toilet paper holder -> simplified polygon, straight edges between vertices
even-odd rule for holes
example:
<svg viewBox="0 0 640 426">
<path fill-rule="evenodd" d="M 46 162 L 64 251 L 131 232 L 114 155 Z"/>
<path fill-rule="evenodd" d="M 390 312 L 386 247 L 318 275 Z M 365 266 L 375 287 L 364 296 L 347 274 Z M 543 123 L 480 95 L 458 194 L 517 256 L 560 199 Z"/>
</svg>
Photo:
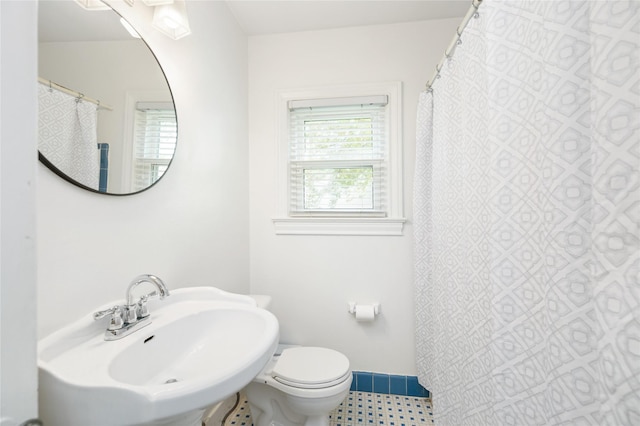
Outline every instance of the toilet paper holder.
<svg viewBox="0 0 640 426">
<path fill-rule="evenodd" d="M 348 302 L 348 312 L 352 314 L 356 314 L 356 306 L 359 305 L 357 302 Z M 378 315 L 380 311 L 380 303 L 373 303 L 367 305 L 373 306 L 373 311 L 375 315 Z M 362 305 L 364 304 L 359 304 Z"/>
</svg>

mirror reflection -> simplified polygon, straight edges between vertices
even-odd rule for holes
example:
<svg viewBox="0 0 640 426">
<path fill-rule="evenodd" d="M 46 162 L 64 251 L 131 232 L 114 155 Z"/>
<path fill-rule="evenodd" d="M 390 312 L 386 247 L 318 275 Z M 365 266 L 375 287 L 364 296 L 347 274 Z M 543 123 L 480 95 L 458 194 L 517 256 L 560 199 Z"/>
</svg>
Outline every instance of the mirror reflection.
<svg viewBox="0 0 640 426">
<path fill-rule="evenodd" d="M 39 151 L 41 162 L 68 181 L 91 191 L 117 195 L 131 194 L 147 189 L 161 178 L 169 166 L 174 153 L 177 137 L 177 121 L 171 92 L 163 72 L 155 57 L 144 41 L 131 35 L 120 22 L 121 18 L 114 10 L 89 11 L 82 8 L 74 1 L 52 1 L 40 0 L 39 5 Z"/>
</svg>

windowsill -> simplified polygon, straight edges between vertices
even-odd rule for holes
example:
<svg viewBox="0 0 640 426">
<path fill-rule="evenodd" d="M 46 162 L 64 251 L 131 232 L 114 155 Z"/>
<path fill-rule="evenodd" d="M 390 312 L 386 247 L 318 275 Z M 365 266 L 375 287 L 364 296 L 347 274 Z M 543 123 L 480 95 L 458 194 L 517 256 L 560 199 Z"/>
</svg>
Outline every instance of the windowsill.
<svg viewBox="0 0 640 426">
<path fill-rule="evenodd" d="M 403 226 L 407 219 L 402 218 L 349 218 L 345 217 L 337 218 L 308 217 L 300 218 L 290 218 L 274 218 L 273 221 L 276 235 L 341 235 L 364 236 L 399 236 L 403 235 Z"/>
</svg>

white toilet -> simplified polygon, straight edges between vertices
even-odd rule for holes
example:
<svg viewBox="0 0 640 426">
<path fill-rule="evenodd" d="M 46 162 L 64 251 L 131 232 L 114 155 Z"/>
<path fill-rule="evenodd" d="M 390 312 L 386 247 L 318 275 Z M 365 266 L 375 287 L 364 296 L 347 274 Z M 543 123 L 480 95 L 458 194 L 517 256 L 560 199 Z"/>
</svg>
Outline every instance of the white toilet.
<svg viewBox="0 0 640 426">
<path fill-rule="evenodd" d="M 347 396 L 352 380 L 352 374 L 348 358 L 341 353 L 329 348 L 280 345 L 272 358 L 265 367 L 244 390 L 250 407 L 254 426 L 329 426 L 329 413 L 336 408 Z M 268 307 L 268 301 L 255 297 L 260 307 Z"/>
</svg>

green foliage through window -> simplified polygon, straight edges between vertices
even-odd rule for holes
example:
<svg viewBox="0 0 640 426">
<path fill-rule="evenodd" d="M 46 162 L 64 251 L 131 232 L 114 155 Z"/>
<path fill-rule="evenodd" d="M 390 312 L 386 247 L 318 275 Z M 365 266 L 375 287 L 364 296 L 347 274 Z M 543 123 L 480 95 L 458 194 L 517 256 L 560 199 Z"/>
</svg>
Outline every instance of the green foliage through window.
<svg viewBox="0 0 640 426">
<path fill-rule="evenodd" d="M 313 168 L 304 170 L 304 208 L 313 210 L 326 209 L 373 209 L 373 167 L 360 167 L 358 168 L 343 168 L 317 169 Z"/>
</svg>

